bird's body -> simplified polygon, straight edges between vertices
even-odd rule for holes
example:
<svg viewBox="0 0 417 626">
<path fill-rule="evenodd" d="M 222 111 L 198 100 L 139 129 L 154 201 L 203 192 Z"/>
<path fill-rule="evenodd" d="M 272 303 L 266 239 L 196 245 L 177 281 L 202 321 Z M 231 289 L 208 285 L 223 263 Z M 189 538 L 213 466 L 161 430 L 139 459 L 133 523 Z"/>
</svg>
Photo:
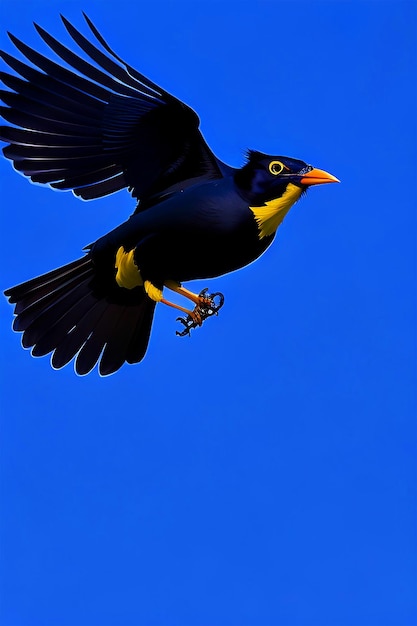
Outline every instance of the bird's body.
<svg viewBox="0 0 417 626">
<path fill-rule="evenodd" d="M 12 36 L 16 46 L 35 68 L 2 52 L 2 57 L 22 78 L 2 73 L 3 83 L 13 91 L 3 91 L 1 96 L 8 108 L 2 108 L 2 116 L 13 125 L 1 127 L 0 137 L 9 144 L 4 150 L 5 156 L 13 161 L 16 169 L 32 179 L 58 189 L 68 189 L 85 199 L 93 199 L 128 187 L 138 202 L 134 214 L 125 222 L 87 247 L 84 258 L 5 292 L 11 302 L 16 303 L 14 329 L 23 332 L 22 342 L 36 357 L 52 352 L 52 365 L 59 369 L 76 355 L 76 372 L 86 374 L 100 360 L 100 374 L 114 373 L 125 361 L 132 363 L 142 360 L 147 347 L 156 302 L 163 302 L 184 311 L 194 326 L 201 323 L 215 308 L 213 298 L 204 294 L 194 295 L 181 285 L 188 280 L 213 278 L 244 267 L 259 257 L 271 243 L 278 227 L 290 208 L 310 185 L 337 181 L 334 177 L 297 159 L 249 152 L 247 162 L 242 168 L 230 168 L 212 153 L 200 133 L 198 118 L 191 109 L 124 63 L 109 47 L 87 17 L 88 24 L 104 51 L 94 46 L 65 20 L 65 25 L 71 36 L 95 64 L 85 61 L 37 27 L 42 38 L 72 69 L 67 69 L 42 56 Z M 164 299 L 164 286 L 192 300 L 196 308 L 191 311 Z"/>
<path fill-rule="evenodd" d="M 166 199 L 144 211 L 136 213 L 127 221 L 97 241 L 91 248 L 92 259 L 100 259 L 101 266 L 105 260 L 114 268 L 115 256 L 121 245 L 127 250 L 135 248 L 135 260 L 143 279 L 162 286 L 166 280 L 182 282 L 198 279 L 213 278 L 240 268 L 255 260 L 271 243 L 273 235 L 259 240 L 257 225 L 248 204 L 239 193 L 233 177 L 229 176 L 220 180 L 204 182 L 191 187 Z"/>
</svg>

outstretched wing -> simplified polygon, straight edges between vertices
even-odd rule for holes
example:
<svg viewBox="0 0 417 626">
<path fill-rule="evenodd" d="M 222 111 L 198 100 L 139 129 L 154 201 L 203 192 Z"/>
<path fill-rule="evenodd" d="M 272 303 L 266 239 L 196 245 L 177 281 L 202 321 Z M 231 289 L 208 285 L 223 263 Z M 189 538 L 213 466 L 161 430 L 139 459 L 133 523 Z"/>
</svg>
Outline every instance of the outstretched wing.
<svg viewBox="0 0 417 626">
<path fill-rule="evenodd" d="M 193 110 L 128 65 L 112 51 L 88 17 L 84 15 L 91 32 L 100 46 L 94 45 L 63 17 L 63 22 L 70 36 L 87 57 L 88 61 L 62 44 L 40 27 L 35 25 L 40 36 L 49 47 L 68 67 L 48 59 L 9 33 L 11 40 L 30 65 L 4 52 L 0 52 L 2 59 L 18 76 L 0 72 L 1 81 L 12 91 L 0 90 L 0 98 L 7 107 L 0 107 L 1 116 L 13 126 L 0 126 L 0 139 L 10 144 L 3 149 L 5 157 L 13 161 L 14 167 L 35 182 L 48 184 L 55 189 L 69 190 L 86 200 L 101 197 L 128 187 L 135 197 L 142 200 L 161 195 L 164 191 L 190 179 L 220 178 L 225 167 L 211 152 L 199 130 L 199 118 Z"/>
</svg>

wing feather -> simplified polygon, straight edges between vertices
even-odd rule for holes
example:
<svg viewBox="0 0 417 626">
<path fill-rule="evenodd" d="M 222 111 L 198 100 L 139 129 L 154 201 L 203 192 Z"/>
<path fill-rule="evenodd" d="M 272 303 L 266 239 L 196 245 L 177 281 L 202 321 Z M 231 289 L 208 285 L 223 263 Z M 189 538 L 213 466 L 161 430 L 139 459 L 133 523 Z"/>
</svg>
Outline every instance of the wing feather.
<svg viewBox="0 0 417 626">
<path fill-rule="evenodd" d="M 50 59 L 9 33 L 10 40 L 25 60 L 18 59 L 6 52 L 0 52 L 2 60 L 15 74 L 1 72 L 0 77 L 6 89 L 0 92 L 0 97 L 6 106 L 0 107 L 0 114 L 11 126 L 0 127 L 0 138 L 8 144 L 3 150 L 5 156 L 13 162 L 15 169 L 37 182 L 62 190 L 71 190 L 83 199 L 93 199 L 113 193 L 127 187 L 143 206 L 155 201 L 169 189 L 178 185 L 188 186 L 194 180 L 220 178 L 226 166 L 213 155 L 200 132 L 198 117 L 192 109 L 148 79 L 121 59 L 109 46 L 88 17 L 84 15 L 94 43 L 62 16 L 63 23 L 72 43 L 79 48 L 76 53 L 35 23 L 37 33 L 50 50 L 58 56 L 59 62 Z"/>
</svg>

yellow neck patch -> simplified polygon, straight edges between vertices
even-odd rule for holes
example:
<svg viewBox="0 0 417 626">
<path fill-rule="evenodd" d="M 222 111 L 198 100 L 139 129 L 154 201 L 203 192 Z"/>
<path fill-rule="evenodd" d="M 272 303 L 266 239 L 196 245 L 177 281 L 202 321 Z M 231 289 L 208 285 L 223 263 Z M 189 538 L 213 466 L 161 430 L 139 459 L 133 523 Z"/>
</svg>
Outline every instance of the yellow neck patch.
<svg viewBox="0 0 417 626">
<path fill-rule="evenodd" d="M 253 213 L 258 226 L 259 234 L 258 232 L 259 239 L 274 234 L 278 227 L 282 222 L 285 216 L 294 203 L 301 197 L 302 189 L 292 183 L 289 183 L 283 195 L 279 198 L 265 202 L 263 206 L 259 207 L 249 207 Z"/>
<path fill-rule="evenodd" d="M 118 270 L 115 278 L 118 285 L 127 289 L 133 289 L 134 287 L 143 285 L 143 281 L 139 270 L 134 261 L 134 249 L 126 253 L 122 245 L 116 253 L 115 268 Z"/>
</svg>

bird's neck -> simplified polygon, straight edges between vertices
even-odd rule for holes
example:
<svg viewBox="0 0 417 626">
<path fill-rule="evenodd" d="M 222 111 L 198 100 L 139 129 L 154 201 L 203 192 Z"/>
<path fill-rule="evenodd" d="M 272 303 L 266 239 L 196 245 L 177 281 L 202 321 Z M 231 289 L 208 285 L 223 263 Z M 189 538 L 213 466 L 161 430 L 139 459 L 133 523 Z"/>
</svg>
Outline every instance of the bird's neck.
<svg viewBox="0 0 417 626">
<path fill-rule="evenodd" d="M 249 206 L 254 215 L 258 228 L 258 233 L 259 239 L 269 236 L 275 233 L 277 229 L 290 209 L 301 196 L 302 190 L 299 186 L 289 183 L 283 194 L 278 198 L 267 201 L 260 206 Z"/>
</svg>

